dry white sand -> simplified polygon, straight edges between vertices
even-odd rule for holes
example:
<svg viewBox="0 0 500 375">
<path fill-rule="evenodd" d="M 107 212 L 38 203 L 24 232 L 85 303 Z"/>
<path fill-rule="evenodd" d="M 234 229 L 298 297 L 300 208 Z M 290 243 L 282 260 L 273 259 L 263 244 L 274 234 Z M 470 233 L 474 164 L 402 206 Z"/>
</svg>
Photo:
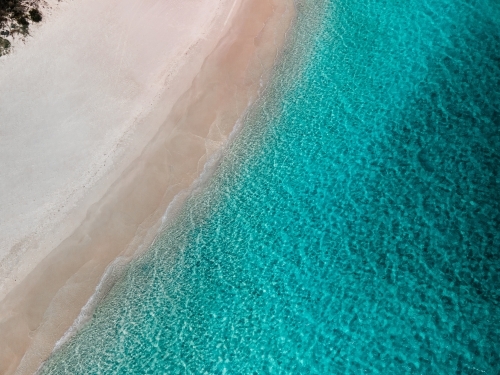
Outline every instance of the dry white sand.
<svg viewBox="0 0 500 375">
<path fill-rule="evenodd" d="M 176 195 L 188 188 L 200 173 L 209 155 L 222 147 L 235 124 L 255 97 L 268 77 L 294 13 L 291 0 L 74 0 L 60 3 L 45 24 L 40 26 L 24 46 L 17 45 L 13 54 L 0 58 L 0 239 L 0 373 L 32 374 L 73 322 L 94 291 L 106 268 L 117 257 L 132 256 L 139 245 L 146 246 L 154 234 L 168 205 Z"/>
</svg>

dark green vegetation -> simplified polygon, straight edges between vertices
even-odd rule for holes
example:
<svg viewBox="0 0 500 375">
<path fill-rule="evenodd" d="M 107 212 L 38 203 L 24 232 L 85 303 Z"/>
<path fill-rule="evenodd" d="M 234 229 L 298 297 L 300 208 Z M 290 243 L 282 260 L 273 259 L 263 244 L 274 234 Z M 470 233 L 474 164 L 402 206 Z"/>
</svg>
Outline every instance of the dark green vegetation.
<svg viewBox="0 0 500 375">
<path fill-rule="evenodd" d="M 30 9 L 29 13 L 30 17 L 33 22 L 39 22 L 42 20 L 42 16 L 40 12 L 37 8 L 32 8 L 34 9 Z"/>
<path fill-rule="evenodd" d="M 42 19 L 42 15 L 38 8 L 38 0 L 0 0 L 0 56 L 8 52 L 11 43 L 5 37 L 12 36 L 17 34 L 28 35 L 30 22 L 40 22 Z"/>
</svg>

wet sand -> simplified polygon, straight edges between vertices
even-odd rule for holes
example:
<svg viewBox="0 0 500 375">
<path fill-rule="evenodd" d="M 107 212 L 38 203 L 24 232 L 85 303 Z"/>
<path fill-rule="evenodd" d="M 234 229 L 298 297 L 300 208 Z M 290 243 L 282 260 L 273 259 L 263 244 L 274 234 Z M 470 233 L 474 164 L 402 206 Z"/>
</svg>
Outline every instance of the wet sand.
<svg viewBox="0 0 500 375">
<path fill-rule="evenodd" d="M 128 133 L 129 142 L 110 159 L 117 160 L 109 170 L 105 169 L 89 191 L 58 221 L 50 223 L 55 229 L 62 220 L 69 223 L 62 229 L 41 230 L 36 249 L 49 249 L 43 256 L 31 257 L 31 267 L 7 288 L 0 307 L 0 373 L 32 374 L 50 354 L 56 343 L 71 326 L 85 304 L 93 294 L 108 265 L 118 257 L 131 259 L 139 248 L 145 248 L 151 243 L 159 227 L 163 215 L 174 197 L 185 197 L 191 184 L 200 174 L 208 158 L 223 147 L 238 120 L 254 100 L 267 80 L 274 62 L 283 44 L 286 32 L 294 15 L 293 2 L 289 0 L 238 0 L 233 2 L 219 2 L 213 18 L 204 27 L 212 32 L 190 44 L 186 53 L 189 57 L 179 69 L 179 61 L 157 77 L 168 81 L 167 89 L 144 90 L 152 109 L 146 113 L 140 111 L 134 130 Z M 26 255 L 17 257 L 17 264 L 26 263 Z"/>
</svg>

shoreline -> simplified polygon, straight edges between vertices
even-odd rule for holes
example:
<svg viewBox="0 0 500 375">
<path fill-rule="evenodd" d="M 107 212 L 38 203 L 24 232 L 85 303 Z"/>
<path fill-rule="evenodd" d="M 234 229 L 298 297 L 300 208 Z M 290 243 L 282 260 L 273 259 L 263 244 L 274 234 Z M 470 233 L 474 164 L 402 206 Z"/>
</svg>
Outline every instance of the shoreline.
<svg viewBox="0 0 500 375">
<path fill-rule="evenodd" d="M 207 160 L 199 176 L 186 188 L 178 192 L 168 204 L 164 213 L 154 226 L 149 229 L 147 235 L 134 239 L 134 243 L 130 244 L 127 248 L 131 251 L 131 255 L 123 256 L 121 255 L 114 259 L 106 268 L 92 295 L 82 308 L 79 314 L 73 323 L 64 334 L 56 343 L 51 353 L 51 355 L 63 348 L 66 343 L 90 320 L 95 309 L 107 296 L 115 284 L 122 276 L 129 264 L 143 255 L 154 246 L 155 242 L 159 239 L 164 231 L 168 229 L 170 222 L 176 218 L 180 210 L 183 208 L 185 201 L 195 194 L 207 184 L 216 170 L 225 150 L 238 135 L 241 130 L 242 122 L 238 120 L 228 137 L 227 141 Z M 247 112 L 255 103 L 250 103 L 246 112 L 240 117 L 244 118 Z M 44 363 L 43 362 L 35 373 L 37 375 L 42 368 Z"/>
<path fill-rule="evenodd" d="M 94 294 L 110 264 L 120 257 L 128 261 L 134 257 L 140 247 L 148 248 L 162 223 L 162 219 L 174 200 L 178 199 L 177 205 L 182 203 L 194 181 L 200 176 L 207 161 L 225 145 L 236 123 L 259 93 L 262 82 L 266 82 L 294 15 L 293 1 L 241 0 L 226 9 L 226 19 L 219 18 L 219 25 L 229 26 L 215 48 L 203 61 L 191 85 L 170 108 L 161 108 L 162 98 L 158 99 L 153 109 L 144 121 L 160 123 L 158 130 L 142 151 L 139 146 L 128 157 L 134 160 L 119 173 L 115 170 L 116 179 L 102 196 L 87 200 L 90 208 L 72 234 L 53 250 L 19 283 L 4 297 L 0 311 L 0 335 L 9 338 L 1 343 L 3 355 L 1 373 L 33 373 L 50 354 L 56 344 L 66 334 Z"/>
</svg>

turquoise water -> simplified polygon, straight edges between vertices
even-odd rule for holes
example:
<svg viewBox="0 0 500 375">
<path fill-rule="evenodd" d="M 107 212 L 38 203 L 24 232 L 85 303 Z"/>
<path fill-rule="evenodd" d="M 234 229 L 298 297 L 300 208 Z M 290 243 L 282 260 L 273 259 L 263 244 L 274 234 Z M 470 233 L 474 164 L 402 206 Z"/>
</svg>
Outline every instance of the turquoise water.
<svg viewBox="0 0 500 375">
<path fill-rule="evenodd" d="M 245 121 L 246 127 L 230 147 L 210 182 L 190 199 L 179 216 L 142 258 L 133 263 L 96 310 L 93 319 L 44 365 L 43 374 L 500 374 L 500 5 L 497 0 L 434 0 L 427 1 L 367 0 L 300 0 L 297 21 L 271 86 Z"/>
</svg>

